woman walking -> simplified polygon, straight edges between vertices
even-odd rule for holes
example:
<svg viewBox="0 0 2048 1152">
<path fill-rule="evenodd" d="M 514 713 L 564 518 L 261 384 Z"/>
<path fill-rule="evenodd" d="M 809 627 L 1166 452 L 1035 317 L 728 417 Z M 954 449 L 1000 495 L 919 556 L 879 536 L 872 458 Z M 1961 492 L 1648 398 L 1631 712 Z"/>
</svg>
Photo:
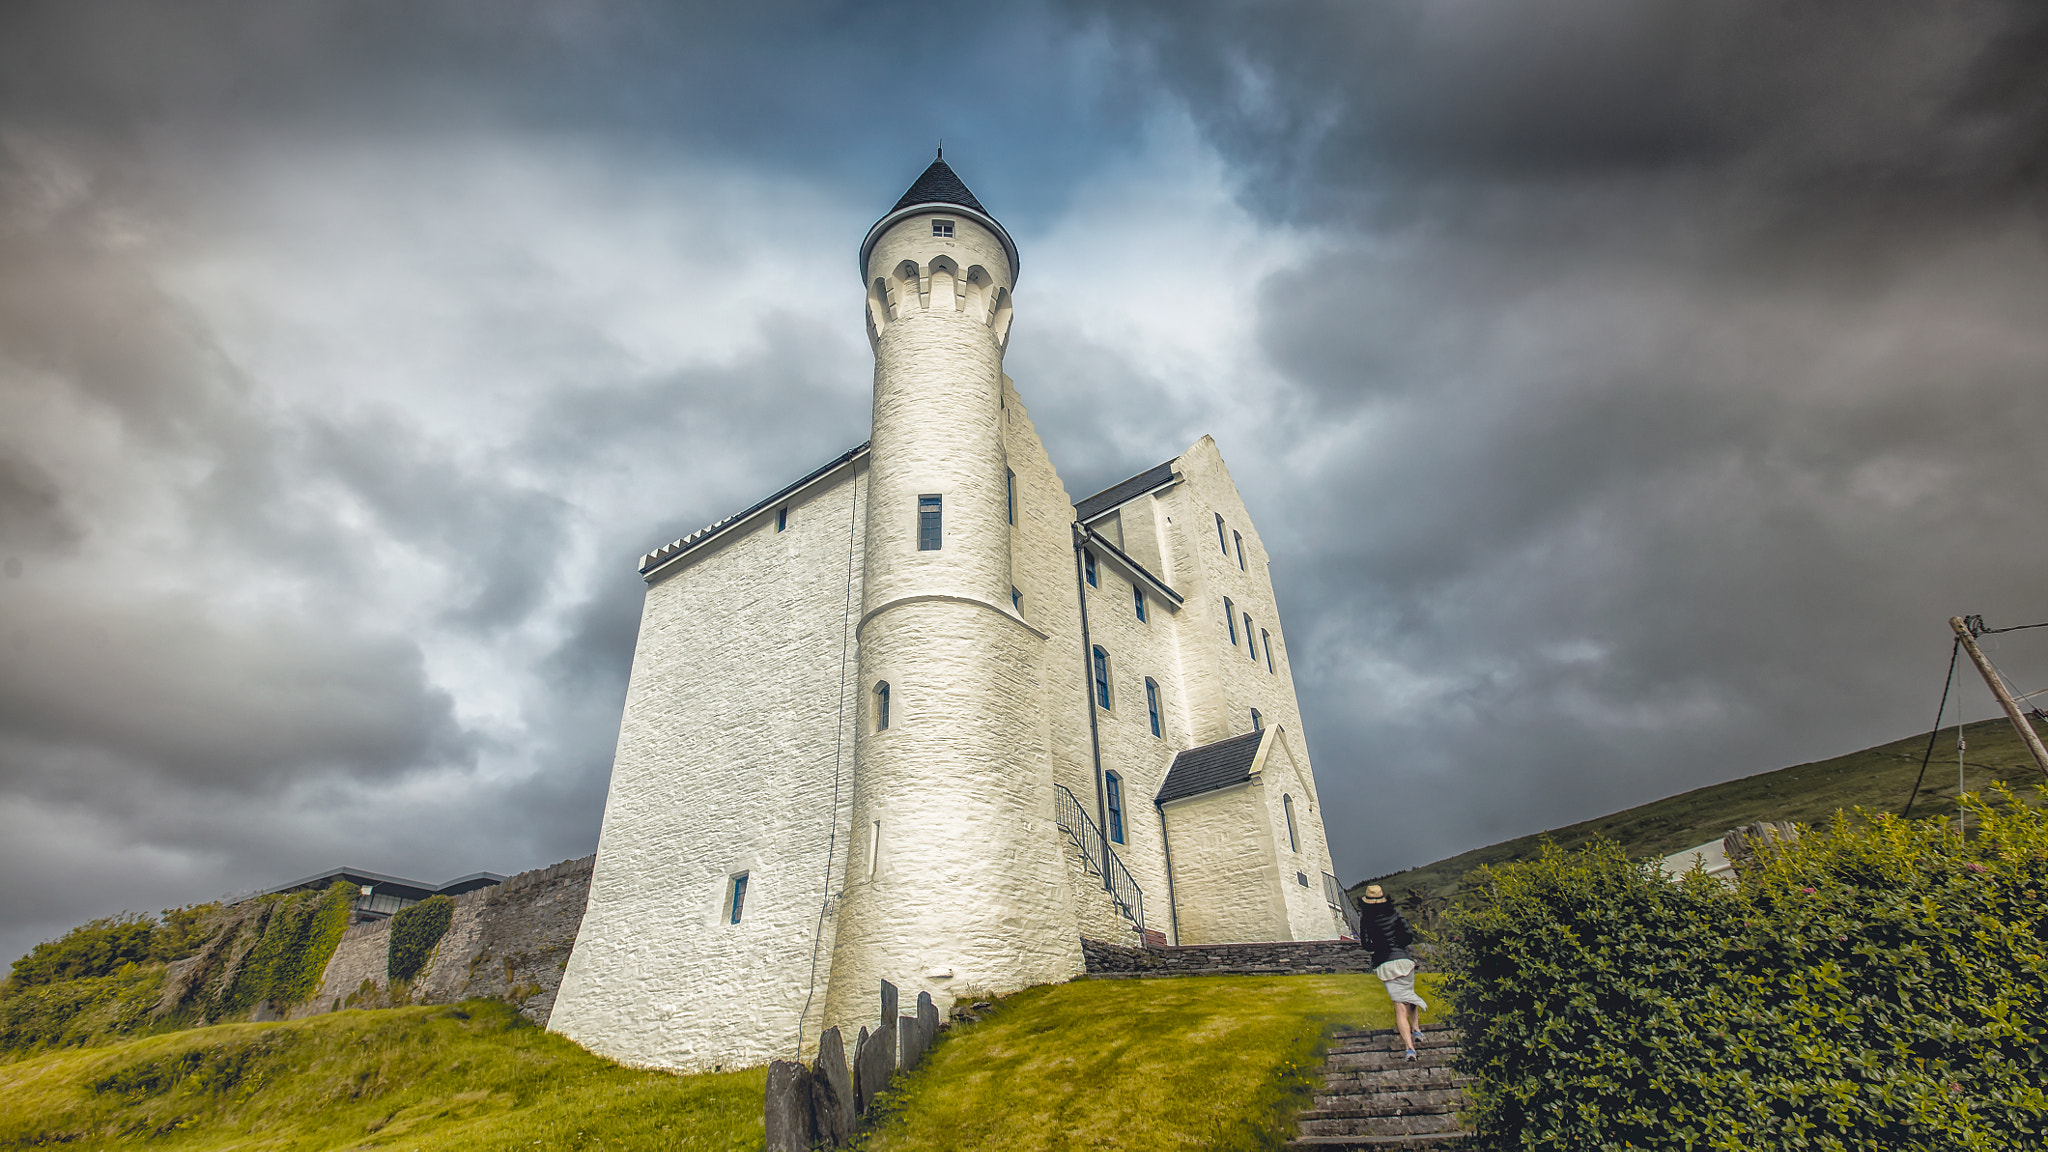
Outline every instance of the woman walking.
<svg viewBox="0 0 2048 1152">
<path fill-rule="evenodd" d="M 1406 1059 L 1416 1060 L 1415 1037 L 1421 1034 L 1420 1016 L 1428 1005 L 1414 990 L 1415 962 L 1407 952 L 1414 939 L 1408 924 L 1380 886 L 1375 884 L 1367 887 L 1359 903 L 1362 944 L 1370 950 L 1375 973 L 1381 980 L 1392 1003 L 1397 1026 L 1406 1048 Z"/>
</svg>

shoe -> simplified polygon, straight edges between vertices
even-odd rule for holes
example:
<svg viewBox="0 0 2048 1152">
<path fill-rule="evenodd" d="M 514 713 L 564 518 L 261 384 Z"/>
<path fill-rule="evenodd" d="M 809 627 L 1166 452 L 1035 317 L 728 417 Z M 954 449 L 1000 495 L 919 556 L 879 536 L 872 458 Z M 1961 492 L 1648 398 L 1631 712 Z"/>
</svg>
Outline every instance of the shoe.
<svg viewBox="0 0 2048 1152">
<path fill-rule="evenodd" d="M 1408 1062 L 1413 1062 L 1417 1060 L 1417 1052 L 1413 1047 L 1406 1049 L 1405 1058 Z"/>
</svg>

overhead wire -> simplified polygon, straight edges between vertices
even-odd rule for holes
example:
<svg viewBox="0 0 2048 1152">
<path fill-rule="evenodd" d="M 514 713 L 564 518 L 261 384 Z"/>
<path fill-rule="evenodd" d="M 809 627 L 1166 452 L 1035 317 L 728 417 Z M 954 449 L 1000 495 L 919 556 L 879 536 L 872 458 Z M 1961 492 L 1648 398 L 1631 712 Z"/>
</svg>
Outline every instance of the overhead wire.
<svg viewBox="0 0 2048 1152">
<path fill-rule="evenodd" d="M 857 530 L 860 490 L 858 471 L 849 477 L 849 555 L 847 568 L 840 671 L 838 720 L 835 731 L 832 802 L 828 811 L 829 827 L 823 891 L 814 934 L 807 994 L 799 1019 L 796 1049 L 796 1059 L 802 1059 L 804 1029 L 814 997 L 824 921 L 831 902 L 832 867 L 835 860 L 847 696 L 848 692 L 847 672 L 853 629 L 853 585 L 855 562 L 859 543 Z"/>
<path fill-rule="evenodd" d="M 1931 728 L 1928 744 L 1911 794 L 1901 814 L 1901 818 L 1909 817 L 1927 768 L 1941 727 L 1941 722 L 1954 681 L 1954 675 L 1962 643 L 1959 637 L 1952 641 L 1952 651 L 1940 704 L 1934 723 Z"/>
</svg>

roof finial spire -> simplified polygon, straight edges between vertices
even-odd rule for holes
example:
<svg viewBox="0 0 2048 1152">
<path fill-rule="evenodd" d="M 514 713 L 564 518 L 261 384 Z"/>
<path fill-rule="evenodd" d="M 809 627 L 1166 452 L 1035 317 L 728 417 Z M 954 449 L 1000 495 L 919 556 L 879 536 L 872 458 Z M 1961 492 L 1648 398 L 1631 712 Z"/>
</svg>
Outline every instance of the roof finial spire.
<svg viewBox="0 0 2048 1152">
<path fill-rule="evenodd" d="M 943 139 L 941 138 L 938 143 L 936 160 L 943 160 Z"/>
</svg>

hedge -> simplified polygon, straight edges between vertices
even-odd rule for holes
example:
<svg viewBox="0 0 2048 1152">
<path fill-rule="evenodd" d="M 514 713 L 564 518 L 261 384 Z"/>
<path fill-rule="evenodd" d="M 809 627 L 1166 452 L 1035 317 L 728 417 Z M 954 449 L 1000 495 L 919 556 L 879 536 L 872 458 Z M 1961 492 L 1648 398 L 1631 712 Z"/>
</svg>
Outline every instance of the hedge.
<svg viewBox="0 0 2048 1152">
<path fill-rule="evenodd" d="M 1673 882 L 1651 861 L 1631 860 L 1613 843 L 1490 869 L 1447 917 L 1439 951 L 1463 1044 L 1459 1069 L 1473 1078 L 1471 1115 L 1483 1145 L 1506 1149 L 2039 1149 L 2048 1143 L 2048 962 L 2040 895 L 2048 889 L 2048 818 L 2002 793 L 1994 802 L 1965 798 L 1978 827 L 1967 842 L 1938 820 L 1911 822 L 1864 812 L 1778 848 L 1732 886 L 1696 872 Z"/>
<path fill-rule="evenodd" d="M 438 895 L 396 912 L 391 919 L 386 973 L 394 981 L 409 981 L 420 972 L 452 922 L 453 899 Z"/>
</svg>

